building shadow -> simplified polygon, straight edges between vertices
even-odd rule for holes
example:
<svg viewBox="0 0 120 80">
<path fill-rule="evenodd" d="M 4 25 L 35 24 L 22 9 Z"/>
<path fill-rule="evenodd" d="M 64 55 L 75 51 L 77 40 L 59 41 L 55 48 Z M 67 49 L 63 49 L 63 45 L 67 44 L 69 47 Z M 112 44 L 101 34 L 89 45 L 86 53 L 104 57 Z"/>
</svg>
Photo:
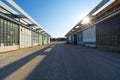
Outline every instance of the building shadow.
<svg viewBox="0 0 120 80">
<path fill-rule="evenodd" d="M 62 51 L 61 47 L 62 47 L 64 43 L 57 43 L 55 47 L 53 47 L 53 48 L 45 58 L 40 62 L 39 63 L 32 71 L 24 80 L 69 80 L 67 74 L 64 63 L 63 62 L 61 54 L 61 49 Z"/>
<path fill-rule="evenodd" d="M 23 66 L 36 57 L 40 55 L 44 55 L 47 56 L 48 54 L 48 52 L 44 52 L 49 48 L 51 47 L 55 44 L 52 44 L 44 48 L 29 55 L 25 57 L 10 64 L 5 66 L 5 67 L 0 68 L 0 80 L 5 80 L 3 79 L 9 76 L 9 75 L 13 73 L 21 67 Z"/>
</svg>

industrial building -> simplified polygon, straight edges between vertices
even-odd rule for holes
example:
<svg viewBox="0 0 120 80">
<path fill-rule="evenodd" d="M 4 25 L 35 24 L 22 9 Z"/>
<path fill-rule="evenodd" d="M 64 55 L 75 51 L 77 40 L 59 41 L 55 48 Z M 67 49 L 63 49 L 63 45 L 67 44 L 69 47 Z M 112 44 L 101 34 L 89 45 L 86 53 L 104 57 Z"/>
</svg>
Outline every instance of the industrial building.
<svg viewBox="0 0 120 80">
<path fill-rule="evenodd" d="M 91 47 L 95 47 L 100 48 L 105 50 L 116 51 L 120 51 L 120 0 L 116 0 L 102 10 L 96 14 L 95 15 L 91 15 L 91 12 L 93 13 L 93 10 L 95 13 L 95 9 L 100 8 L 98 7 L 102 4 L 100 4 L 92 10 L 89 14 L 89 15 L 86 16 L 89 17 L 90 21 L 89 23 L 83 24 L 82 21 L 84 20 L 82 20 L 77 24 L 65 35 L 67 38 L 67 43 L 78 44 Z M 106 1 L 108 0 L 103 0 L 103 2 Z"/>
<path fill-rule="evenodd" d="M 47 31 L 43 28 L 30 16 L 20 7 L 12 0 L 6 0 L 6 3 L 4 0 L 2 1 L 0 0 L 0 52 L 10 51 L 11 50 L 15 50 L 21 48 L 32 47 L 40 45 L 42 45 L 50 43 L 50 36 Z"/>
</svg>

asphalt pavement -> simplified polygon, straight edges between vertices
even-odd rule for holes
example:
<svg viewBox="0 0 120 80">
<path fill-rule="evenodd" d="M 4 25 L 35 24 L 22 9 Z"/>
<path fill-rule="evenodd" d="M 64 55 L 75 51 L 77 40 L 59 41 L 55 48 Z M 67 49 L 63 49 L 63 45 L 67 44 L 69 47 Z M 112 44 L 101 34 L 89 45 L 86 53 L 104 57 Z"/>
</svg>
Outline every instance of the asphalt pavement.
<svg viewBox="0 0 120 80">
<path fill-rule="evenodd" d="M 78 45 L 74 45 L 61 43 L 56 43 L 47 46 L 33 53 L 23 57 L 5 66 L 0 68 L 0 80 L 120 80 L 120 53 L 117 53 L 100 50 L 95 48 L 83 47 Z M 24 54 L 23 54 L 21 55 L 26 55 Z"/>
</svg>

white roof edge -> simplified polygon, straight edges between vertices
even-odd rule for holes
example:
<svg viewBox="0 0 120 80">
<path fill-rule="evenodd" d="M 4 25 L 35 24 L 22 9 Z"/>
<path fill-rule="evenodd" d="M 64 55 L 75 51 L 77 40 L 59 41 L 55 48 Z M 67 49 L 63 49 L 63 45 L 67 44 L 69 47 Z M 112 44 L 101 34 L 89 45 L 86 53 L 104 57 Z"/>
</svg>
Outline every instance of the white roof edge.
<svg viewBox="0 0 120 80">
<path fill-rule="evenodd" d="M 12 9 L 4 3 L 1 1 L 0 2 L 0 6 L 1 6 L 7 10 L 14 14 L 19 14 L 17 12 Z"/>
<path fill-rule="evenodd" d="M 29 15 L 20 7 L 12 0 L 5 0 L 12 5 L 14 7 L 25 16 L 29 19 L 34 23 L 36 24 L 41 28 L 47 33 L 47 32 L 44 28 L 39 25 L 41 24 L 39 24 Z"/>
</svg>

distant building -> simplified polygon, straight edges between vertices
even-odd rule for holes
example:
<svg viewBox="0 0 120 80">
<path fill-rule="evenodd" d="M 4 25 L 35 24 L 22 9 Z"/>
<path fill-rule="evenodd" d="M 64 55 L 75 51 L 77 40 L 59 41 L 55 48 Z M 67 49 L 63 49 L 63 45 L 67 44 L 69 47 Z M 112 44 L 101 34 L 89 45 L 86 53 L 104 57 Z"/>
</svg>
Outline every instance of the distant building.
<svg viewBox="0 0 120 80">
<path fill-rule="evenodd" d="M 51 38 L 51 41 L 66 41 L 66 38 Z"/>
</svg>

